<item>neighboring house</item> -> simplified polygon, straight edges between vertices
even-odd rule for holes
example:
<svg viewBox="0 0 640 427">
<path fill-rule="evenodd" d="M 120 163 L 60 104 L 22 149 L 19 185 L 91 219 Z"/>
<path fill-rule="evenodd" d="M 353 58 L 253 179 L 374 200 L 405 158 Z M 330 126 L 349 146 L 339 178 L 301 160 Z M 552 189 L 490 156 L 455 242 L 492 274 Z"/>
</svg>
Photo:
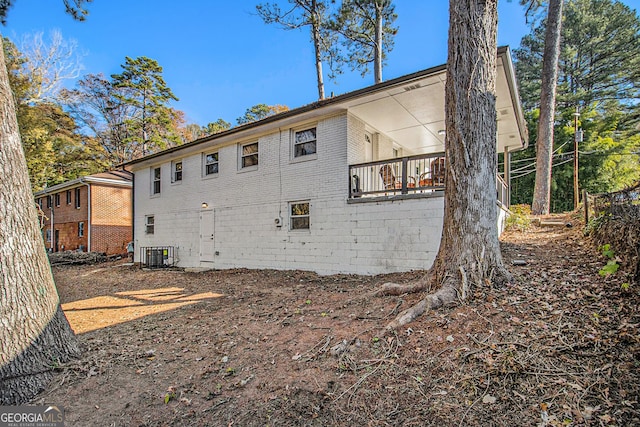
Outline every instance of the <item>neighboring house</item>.
<svg viewBox="0 0 640 427">
<path fill-rule="evenodd" d="M 52 186 L 34 194 L 40 212 L 41 224 L 46 247 L 53 252 L 68 250 L 103 252 L 109 254 L 122 254 L 127 252 L 126 246 L 132 239 L 132 177 L 129 172 L 121 170 L 95 174 Z"/>
<path fill-rule="evenodd" d="M 134 173 L 134 238 L 136 246 L 135 261 L 152 266 L 175 265 L 185 267 L 226 269 L 235 267 L 312 270 L 321 274 L 342 273 L 374 274 L 430 268 L 438 249 L 443 225 L 444 153 L 444 92 L 446 66 L 442 65 L 308 105 L 129 162 L 125 167 Z M 497 152 L 506 154 L 527 147 L 527 134 L 508 47 L 498 50 L 497 109 L 498 121 Z M 501 222 L 507 212 L 509 167 L 496 179 Z"/>
</svg>

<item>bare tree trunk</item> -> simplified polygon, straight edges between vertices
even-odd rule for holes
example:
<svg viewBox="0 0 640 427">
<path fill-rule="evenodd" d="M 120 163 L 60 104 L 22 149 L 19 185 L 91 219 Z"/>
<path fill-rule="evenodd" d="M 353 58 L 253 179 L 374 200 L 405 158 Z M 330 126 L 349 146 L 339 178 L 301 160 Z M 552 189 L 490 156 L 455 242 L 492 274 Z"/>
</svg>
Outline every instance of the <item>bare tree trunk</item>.
<svg viewBox="0 0 640 427">
<path fill-rule="evenodd" d="M 382 82 L 382 41 L 383 35 L 382 10 L 384 6 L 379 0 L 375 0 L 375 36 L 374 40 L 375 44 L 374 49 L 374 75 L 375 83 L 379 83 Z"/>
<path fill-rule="evenodd" d="M 319 23 L 318 8 L 316 0 L 313 0 L 312 5 L 312 24 L 311 28 L 314 47 L 317 78 L 318 95 L 320 100 L 325 98 L 321 53 L 320 48 L 320 34 Z"/>
<path fill-rule="evenodd" d="M 9 84 L 4 55 L 0 54 L 0 267 L 0 341 L 2 349 L 0 353 L 0 405 L 14 405 L 26 402 L 45 386 L 55 365 L 68 360 L 79 353 L 77 342 L 59 305 L 59 300 L 45 250 L 44 242 L 40 231 L 24 155 L 19 134 L 13 97 Z M 0 38 L 0 51 L 3 44 Z"/>
<path fill-rule="evenodd" d="M 536 215 L 547 215 L 550 210 L 550 199 L 554 130 L 556 90 L 558 75 L 558 65 L 560 50 L 563 0 L 549 0 L 548 13 L 545 36 L 541 89 L 540 112 L 538 127 L 536 149 L 536 176 L 532 207 L 532 213 Z"/>
<path fill-rule="evenodd" d="M 440 247 L 429 276 L 438 291 L 429 295 L 419 304 L 400 314 L 386 329 L 393 329 L 411 321 L 425 311 L 466 299 L 473 288 L 491 283 L 503 284 L 511 278 L 503 263 L 499 245 L 497 225 L 496 166 L 496 149 L 497 127 L 495 100 L 497 49 L 496 33 L 497 21 L 497 0 L 450 0 L 450 21 L 445 102 L 446 126 L 445 156 L 446 161 L 444 221 Z"/>
</svg>

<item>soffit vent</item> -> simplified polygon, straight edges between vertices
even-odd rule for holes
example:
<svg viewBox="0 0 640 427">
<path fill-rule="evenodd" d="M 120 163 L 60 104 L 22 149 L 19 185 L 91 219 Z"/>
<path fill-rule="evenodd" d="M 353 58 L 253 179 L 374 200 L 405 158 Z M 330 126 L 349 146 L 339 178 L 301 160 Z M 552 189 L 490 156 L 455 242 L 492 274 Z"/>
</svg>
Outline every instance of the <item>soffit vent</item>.
<svg viewBox="0 0 640 427">
<path fill-rule="evenodd" d="M 417 83 L 412 85 L 406 86 L 404 88 L 405 91 L 409 91 L 417 89 L 421 87 L 420 83 Z"/>
</svg>

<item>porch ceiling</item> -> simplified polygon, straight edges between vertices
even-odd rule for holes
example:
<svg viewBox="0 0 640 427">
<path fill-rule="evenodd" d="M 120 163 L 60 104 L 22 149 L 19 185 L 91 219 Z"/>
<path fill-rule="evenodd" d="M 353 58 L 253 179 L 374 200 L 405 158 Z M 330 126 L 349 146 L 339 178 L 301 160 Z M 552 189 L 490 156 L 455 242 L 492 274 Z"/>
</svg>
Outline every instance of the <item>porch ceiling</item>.
<svg viewBox="0 0 640 427">
<path fill-rule="evenodd" d="M 424 77 L 401 86 L 394 86 L 361 98 L 355 99 L 348 103 L 348 110 L 376 131 L 385 134 L 404 148 L 406 154 L 416 154 L 443 151 L 444 145 L 445 113 L 444 114 L 446 73 L 443 71 L 437 74 Z M 518 94 L 513 94 L 510 89 L 508 72 L 503 65 L 503 57 L 498 57 L 497 100 L 496 104 L 498 125 L 497 151 L 502 153 L 507 145 L 510 151 L 521 149 L 525 143 L 521 136 L 516 112 L 520 107 L 513 101 L 518 98 Z"/>
</svg>

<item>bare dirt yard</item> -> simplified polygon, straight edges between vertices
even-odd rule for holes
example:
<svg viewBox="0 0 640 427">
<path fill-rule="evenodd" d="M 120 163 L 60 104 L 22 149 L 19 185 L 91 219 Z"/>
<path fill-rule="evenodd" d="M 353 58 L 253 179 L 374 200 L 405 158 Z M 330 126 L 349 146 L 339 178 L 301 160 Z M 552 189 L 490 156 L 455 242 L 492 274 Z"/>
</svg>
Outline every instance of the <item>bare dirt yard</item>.
<svg viewBox="0 0 640 427">
<path fill-rule="evenodd" d="M 470 301 L 430 313 L 385 337 L 379 333 L 397 313 L 420 300 L 421 294 L 377 297 L 374 292 L 385 282 L 407 283 L 422 279 L 424 271 L 371 277 L 347 275 L 323 276 L 301 271 L 233 270 L 190 273 L 179 271 L 146 271 L 117 262 L 85 266 L 53 267 L 64 310 L 84 349 L 82 359 L 58 367 L 52 385 L 31 402 L 56 404 L 65 407 L 67 426 L 551 426 L 640 426 L 640 321 L 638 284 L 626 284 L 624 273 L 603 277 L 597 273 L 608 261 L 582 234 L 582 226 L 570 227 L 533 227 L 525 232 L 508 232 L 503 235 L 503 253 L 515 280 L 501 290 L 488 286 L 476 290 Z M 512 265 L 512 260 L 525 260 L 527 265 Z"/>
</svg>

